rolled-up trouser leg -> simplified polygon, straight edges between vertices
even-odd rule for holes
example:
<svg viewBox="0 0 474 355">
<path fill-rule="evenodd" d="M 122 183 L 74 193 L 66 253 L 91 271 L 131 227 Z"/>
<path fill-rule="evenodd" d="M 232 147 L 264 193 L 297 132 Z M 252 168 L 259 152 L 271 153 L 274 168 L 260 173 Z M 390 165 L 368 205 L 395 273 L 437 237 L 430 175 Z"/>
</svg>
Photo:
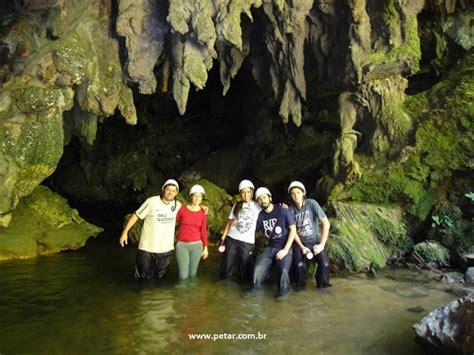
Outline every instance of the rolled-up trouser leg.
<svg viewBox="0 0 474 355">
<path fill-rule="evenodd" d="M 284 294 L 288 292 L 290 283 L 289 275 L 289 271 L 292 263 L 292 253 L 290 248 L 290 252 L 281 260 L 277 260 L 276 262 L 277 268 L 277 276 L 279 284 L 278 285 L 280 294 Z"/>
<path fill-rule="evenodd" d="M 302 254 L 301 250 L 297 245 L 293 244 L 292 249 L 293 253 L 292 262 L 292 266 L 294 269 L 295 282 L 297 286 L 304 286 L 305 284 L 306 279 L 307 275 L 306 270 L 306 264 L 305 259 L 306 257 Z"/>
<path fill-rule="evenodd" d="M 151 253 L 138 249 L 136 256 L 135 271 L 134 275 L 136 279 L 143 280 L 150 279 L 153 275 L 153 268 L 154 262 L 152 253 Z"/>
<path fill-rule="evenodd" d="M 160 279 L 165 275 L 169 268 L 173 251 L 168 251 L 170 252 L 160 253 L 153 254 L 155 263 L 154 266 L 155 271 L 154 269 L 155 276 L 159 279 Z"/>
<path fill-rule="evenodd" d="M 257 256 L 256 262 L 253 275 L 253 284 L 254 288 L 261 288 L 262 284 L 269 272 L 273 263 L 273 257 L 271 249 L 267 246 L 261 254 Z"/>
<path fill-rule="evenodd" d="M 331 286 L 329 280 L 330 282 L 330 264 L 326 249 L 323 249 L 319 254 L 314 257 L 318 265 L 317 270 L 315 275 L 317 286 L 318 288 L 322 288 Z"/>
</svg>

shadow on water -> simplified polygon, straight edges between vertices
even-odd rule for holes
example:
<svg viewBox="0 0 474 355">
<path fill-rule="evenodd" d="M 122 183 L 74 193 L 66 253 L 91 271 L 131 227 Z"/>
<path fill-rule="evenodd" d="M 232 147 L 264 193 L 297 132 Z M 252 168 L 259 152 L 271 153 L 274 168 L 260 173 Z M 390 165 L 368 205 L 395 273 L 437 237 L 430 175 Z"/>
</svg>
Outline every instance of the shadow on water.
<svg viewBox="0 0 474 355">
<path fill-rule="evenodd" d="M 118 236 L 103 235 L 91 241 L 80 251 L 62 253 L 54 256 L 0 264 L 0 354 L 33 353 L 204 353 L 288 353 L 305 352 L 332 354 L 362 353 L 367 354 L 413 354 L 422 352 L 415 343 L 411 326 L 431 310 L 456 297 L 444 291 L 444 286 L 429 280 L 422 274 L 407 270 L 385 270 L 378 273 L 376 278 L 368 279 L 363 275 L 333 278 L 333 287 L 325 291 L 316 290 L 314 280 L 309 281 L 306 290 L 291 293 L 285 299 L 276 299 L 274 285 L 269 283 L 262 292 L 247 294 L 246 287 L 232 281 L 220 281 L 217 277 L 219 257 L 213 248 L 210 258 L 201 264 L 197 278 L 191 281 L 177 282 L 177 268 L 174 260 L 166 281 L 139 283 L 133 279 L 135 247 L 120 248 L 117 242 Z M 206 333 L 222 339 L 208 340 L 192 340 L 189 336 Z M 248 333 L 263 338 L 254 340 L 229 339 L 233 336 L 246 337 Z"/>
</svg>

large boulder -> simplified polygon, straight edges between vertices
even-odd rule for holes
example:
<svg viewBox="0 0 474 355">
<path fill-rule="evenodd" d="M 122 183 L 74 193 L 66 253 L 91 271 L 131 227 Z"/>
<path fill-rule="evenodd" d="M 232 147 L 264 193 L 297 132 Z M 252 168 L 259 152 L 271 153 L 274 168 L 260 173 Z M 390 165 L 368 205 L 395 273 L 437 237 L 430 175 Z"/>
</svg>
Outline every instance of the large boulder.
<svg viewBox="0 0 474 355">
<path fill-rule="evenodd" d="M 21 200 L 18 206 L 13 213 L 10 225 L 6 228 L 0 228 L 0 260 L 21 259 L 52 254 L 65 250 L 74 250 L 84 246 L 88 238 L 99 235 L 102 229 L 83 220 L 75 209 L 69 207 L 66 200 L 46 187 L 40 185 L 28 196 Z"/>
<path fill-rule="evenodd" d="M 341 271 L 367 271 L 384 267 L 391 256 L 397 256 L 409 250 L 411 246 L 411 240 L 407 237 L 402 209 L 395 206 L 385 206 L 372 204 L 332 202 L 331 206 L 336 217 L 331 219 L 331 229 L 328 244 L 328 250 L 331 261 L 335 269 Z"/>
<path fill-rule="evenodd" d="M 417 336 L 417 341 L 431 352 L 446 353 L 473 354 L 474 350 L 474 295 L 469 295 L 451 302 L 446 305 L 431 312 L 418 323 L 412 326 Z"/>
</svg>

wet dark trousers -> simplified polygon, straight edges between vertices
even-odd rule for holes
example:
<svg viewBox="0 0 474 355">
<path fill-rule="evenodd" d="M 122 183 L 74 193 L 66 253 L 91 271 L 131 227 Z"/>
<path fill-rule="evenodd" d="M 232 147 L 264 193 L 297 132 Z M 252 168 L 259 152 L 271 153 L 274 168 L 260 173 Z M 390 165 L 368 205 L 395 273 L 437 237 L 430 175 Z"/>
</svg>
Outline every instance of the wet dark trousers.
<svg viewBox="0 0 474 355">
<path fill-rule="evenodd" d="M 330 266 L 329 259 L 327 253 L 325 249 L 317 255 L 315 255 L 313 259 L 317 264 L 317 270 L 315 276 L 317 287 L 321 288 L 330 286 Z M 295 284 L 298 286 L 304 286 L 306 281 L 307 275 L 306 257 L 302 253 L 300 248 L 295 244 L 293 244 L 293 260 L 292 267 L 294 268 L 295 280 Z M 315 244 L 308 244 L 307 247 L 312 251 Z"/>
<path fill-rule="evenodd" d="M 173 252 L 171 251 L 163 253 L 152 253 L 148 252 L 138 249 L 136 257 L 135 274 L 135 279 L 145 280 L 150 279 L 153 277 L 160 279 L 165 275 L 169 268 Z"/>
<path fill-rule="evenodd" d="M 270 271 L 272 266 L 275 265 L 277 274 L 279 292 L 283 294 L 288 292 L 290 283 L 289 276 L 289 272 L 292 261 L 292 253 L 291 248 L 287 255 L 281 260 L 276 260 L 276 254 L 282 249 L 267 247 L 261 254 L 257 256 L 253 277 L 253 284 L 254 288 L 260 288 Z"/>
<path fill-rule="evenodd" d="M 236 257 L 237 258 L 240 272 L 240 279 L 246 279 L 250 278 L 254 262 L 253 254 L 255 245 L 237 240 L 227 236 L 225 240 L 226 252 L 222 255 L 221 264 L 221 268 L 220 277 L 227 278 L 231 276 Z"/>
</svg>

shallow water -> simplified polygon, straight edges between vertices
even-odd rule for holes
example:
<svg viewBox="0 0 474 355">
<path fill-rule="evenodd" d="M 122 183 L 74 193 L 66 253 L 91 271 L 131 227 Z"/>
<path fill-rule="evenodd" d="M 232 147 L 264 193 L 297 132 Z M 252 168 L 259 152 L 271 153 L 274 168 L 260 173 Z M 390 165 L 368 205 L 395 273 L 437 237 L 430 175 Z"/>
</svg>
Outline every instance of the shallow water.
<svg viewBox="0 0 474 355">
<path fill-rule="evenodd" d="M 210 259 L 201 264 L 197 279 L 191 282 L 177 282 L 175 260 L 166 281 L 160 284 L 154 282 L 141 284 L 133 280 L 134 247 L 123 248 L 100 237 L 91 241 L 81 250 L 33 260 L 0 263 L 0 354 L 39 353 L 116 353 L 120 354 L 187 353 L 289 353 L 306 352 L 324 354 L 410 354 L 423 353 L 415 343 L 411 326 L 430 311 L 458 297 L 447 291 L 447 286 L 428 280 L 424 274 L 407 270 L 384 270 L 371 280 L 362 275 L 332 278 L 333 287 L 326 291 L 316 290 L 312 279 L 304 291 L 292 292 L 283 300 L 275 298 L 275 285 L 270 283 L 261 293 L 248 294 L 243 286 L 231 281 L 217 281 L 218 257 L 213 249 Z M 191 340 L 189 336 L 196 333 L 206 333 L 224 338 L 231 336 L 226 334 L 260 334 L 261 340 Z"/>
</svg>

